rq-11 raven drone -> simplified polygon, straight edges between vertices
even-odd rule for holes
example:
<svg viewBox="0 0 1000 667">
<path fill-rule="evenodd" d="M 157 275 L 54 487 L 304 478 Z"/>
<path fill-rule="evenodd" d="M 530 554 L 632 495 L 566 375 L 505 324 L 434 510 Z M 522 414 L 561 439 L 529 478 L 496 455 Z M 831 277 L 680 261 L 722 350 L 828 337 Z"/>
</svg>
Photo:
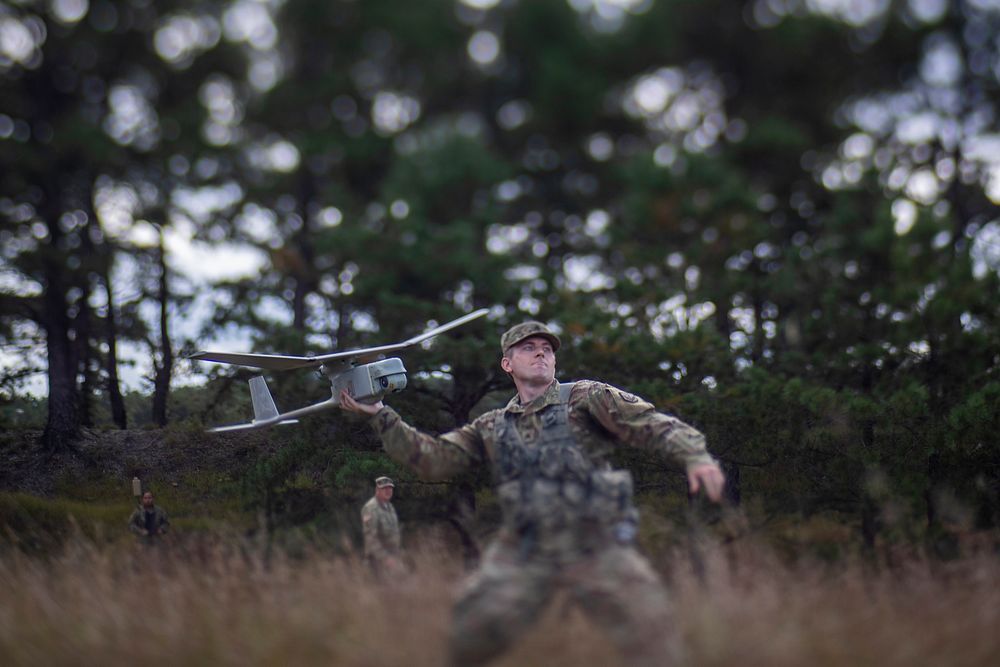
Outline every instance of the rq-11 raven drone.
<svg viewBox="0 0 1000 667">
<path fill-rule="evenodd" d="M 330 398 L 319 403 L 284 413 L 279 413 L 262 376 L 252 377 L 249 382 L 255 419 L 249 423 L 213 428 L 210 432 L 222 432 L 261 428 L 277 424 L 297 423 L 297 417 L 331 408 L 339 405 L 341 391 L 345 389 L 356 400 L 367 403 L 375 403 L 388 393 L 401 391 L 407 385 L 406 370 L 400 358 L 394 357 L 360 364 L 356 362 L 373 359 L 383 354 L 407 348 L 485 315 L 489 310 L 483 308 L 399 343 L 306 357 L 294 356 L 200 351 L 189 357 L 193 359 L 271 370 L 288 370 L 304 368 L 316 368 L 330 380 L 332 394 Z"/>
</svg>

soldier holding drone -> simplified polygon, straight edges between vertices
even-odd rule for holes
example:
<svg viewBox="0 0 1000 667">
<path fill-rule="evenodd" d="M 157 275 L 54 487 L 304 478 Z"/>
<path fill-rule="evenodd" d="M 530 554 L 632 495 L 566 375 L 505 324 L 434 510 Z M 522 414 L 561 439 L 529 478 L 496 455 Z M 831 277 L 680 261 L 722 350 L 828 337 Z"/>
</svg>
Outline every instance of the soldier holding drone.
<svg viewBox="0 0 1000 667">
<path fill-rule="evenodd" d="M 405 348 L 486 314 L 484 308 L 398 344 L 310 357 L 199 352 L 193 358 L 275 370 L 317 367 L 331 379 L 332 396 L 322 403 L 280 414 L 260 376 L 250 381 L 255 413 L 254 422 L 214 430 L 255 428 L 294 421 L 295 417 L 335 406 L 368 417 L 389 455 L 427 480 L 443 480 L 483 464 L 492 469 L 504 525 L 485 553 L 481 567 L 465 582 L 455 606 L 449 650 L 452 665 L 482 665 L 501 654 L 537 618 L 557 590 L 566 590 L 590 617 L 605 628 L 629 665 L 660 667 L 681 660 L 667 594 L 655 572 L 634 546 L 638 514 L 632 503 L 632 481 L 629 472 L 611 469 L 607 457 L 620 443 L 648 450 L 684 464 L 692 494 L 703 488 L 712 502 L 721 500 L 725 479 L 718 465 L 706 450 L 704 435 L 682 421 L 659 412 L 646 400 L 604 383 L 590 380 L 562 384 L 555 380 L 556 356 L 561 340 L 541 322 L 528 322 L 511 327 L 501 338 L 501 368 L 511 376 L 517 392 L 505 407 L 490 411 L 465 426 L 439 436 L 423 433 L 405 423 L 381 398 L 405 386 L 405 369 L 397 358 L 354 366 L 354 361 Z"/>
<path fill-rule="evenodd" d="M 505 407 L 485 413 L 468 425 L 436 437 L 407 425 L 396 412 L 379 401 L 372 404 L 360 403 L 343 390 L 339 402 L 345 410 L 369 416 L 389 455 L 427 480 L 444 479 L 481 464 L 491 466 L 503 515 L 503 527 L 486 552 L 481 567 L 464 583 L 455 607 L 449 648 L 451 665 L 483 665 L 502 653 L 539 615 L 557 590 L 566 590 L 590 618 L 604 627 L 630 665 L 660 666 L 681 660 L 667 594 L 652 568 L 634 547 L 637 518 L 629 472 L 611 469 L 605 458 L 620 442 L 653 451 L 685 464 L 691 492 L 704 488 L 711 501 L 720 501 L 725 477 L 706 449 L 703 434 L 679 420 L 656 411 L 652 405 L 630 393 L 597 381 L 562 384 L 555 380 L 556 357 L 561 340 L 542 323 L 529 322 L 512 327 L 501 338 L 501 368 L 510 375 L 518 392 Z"/>
</svg>

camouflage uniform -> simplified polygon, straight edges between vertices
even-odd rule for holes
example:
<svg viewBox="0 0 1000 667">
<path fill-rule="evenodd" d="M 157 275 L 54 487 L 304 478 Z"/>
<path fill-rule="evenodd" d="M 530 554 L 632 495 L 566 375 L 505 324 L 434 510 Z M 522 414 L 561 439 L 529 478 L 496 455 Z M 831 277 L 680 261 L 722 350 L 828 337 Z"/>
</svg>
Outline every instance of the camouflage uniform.
<svg viewBox="0 0 1000 667">
<path fill-rule="evenodd" d="M 487 550 L 481 567 L 465 582 L 455 607 L 451 641 L 452 663 L 463 665 L 484 664 L 498 655 L 530 625 L 558 587 L 568 591 L 589 616 L 605 628 L 630 665 L 662 665 L 677 660 L 668 599 L 656 574 L 632 544 L 637 516 L 631 504 L 631 478 L 627 472 L 610 470 L 605 457 L 622 442 L 693 466 L 715 462 L 706 451 L 703 434 L 679 420 L 656 411 L 650 403 L 612 386 L 592 380 L 565 385 L 553 382 L 543 395 L 523 406 L 517 394 L 504 408 L 488 412 L 466 426 L 434 438 L 407 425 L 394 410 L 385 406 L 370 421 L 390 457 L 413 468 L 423 479 L 441 480 L 478 465 L 491 465 L 503 514 L 502 530 Z"/>
<path fill-rule="evenodd" d="M 166 511 L 155 505 L 149 510 L 141 506 L 136 509 L 130 517 L 128 525 L 130 531 L 138 536 L 147 544 L 153 544 L 157 538 L 163 536 L 156 531 L 166 533 L 169 527 L 169 522 Z M 150 524 L 154 529 L 144 536 L 143 531 L 147 529 L 147 513 L 153 515 L 148 517 Z"/>
<path fill-rule="evenodd" d="M 369 563 L 376 573 L 382 573 L 386 568 L 386 563 L 393 559 L 400 559 L 400 532 L 398 520 L 395 510 L 391 502 L 380 503 L 377 498 L 373 497 L 366 502 L 361 511 L 364 540 L 364 552 L 365 560 Z"/>
</svg>

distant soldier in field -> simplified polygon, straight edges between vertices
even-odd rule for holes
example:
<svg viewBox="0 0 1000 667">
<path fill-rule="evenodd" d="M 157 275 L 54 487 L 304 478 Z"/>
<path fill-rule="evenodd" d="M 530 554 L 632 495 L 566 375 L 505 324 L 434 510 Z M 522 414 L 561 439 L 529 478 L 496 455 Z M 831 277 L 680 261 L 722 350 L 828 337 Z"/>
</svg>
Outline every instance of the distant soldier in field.
<svg viewBox="0 0 1000 667">
<path fill-rule="evenodd" d="M 374 496 L 366 502 L 361 511 L 364 542 L 364 558 L 377 576 L 390 575 L 402 573 L 400 528 L 397 516 L 391 501 L 394 491 L 394 484 L 391 478 L 384 476 L 376 478 Z"/>
<path fill-rule="evenodd" d="M 390 457 L 413 468 L 423 479 L 441 480 L 481 464 L 491 466 L 503 515 L 503 527 L 484 555 L 481 567 L 464 583 L 454 610 L 449 649 L 451 665 L 484 665 L 502 653 L 538 617 L 557 590 L 565 590 L 592 620 L 603 626 L 629 666 L 663 666 L 682 660 L 666 591 L 653 569 L 633 546 L 639 516 L 632 502 L 632 481 L 629 472 L 611 469 L 606 457 L 622 443 L 652 451 L 684 464 L 691 493 L 704 488 L 711 501 L 721 500 L 725 476 L 706 450 L 704 435 L 678 419 L 656 411 L 651 404 L 629 393 L 595 380 L 561 384 L 554 379 L 559 338 L 540 322 L 527 322 L 513 327 L 501 336 L 501 367 L 511 377 L 518 392 L 504 408 L 490 411 L 465 426 L 437 437 L 423 433 L 406 424 L 394 410 L 379 403 L 363 405 L 342 391 L 341 404 L 347 410 L 368 415 Z"/>
<path fill-rule="evenodd" d="M 152 492 L 146 491 L 141 498 L 141 505 L 132 514 L 129 520 L 129 530 L 136 535 L 147 544 L 154 544 L 157 540 L 168 532 L 169 522 L 166 511 L 155 504 Z"/>
</svg>

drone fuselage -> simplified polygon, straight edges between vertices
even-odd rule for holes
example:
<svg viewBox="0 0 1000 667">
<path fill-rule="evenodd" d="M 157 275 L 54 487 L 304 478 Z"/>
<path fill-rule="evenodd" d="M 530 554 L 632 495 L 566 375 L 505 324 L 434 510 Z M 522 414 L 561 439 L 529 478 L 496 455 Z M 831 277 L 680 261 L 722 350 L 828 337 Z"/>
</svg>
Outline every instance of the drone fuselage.
<svg viewBox="0 0 1000 667">
<path fill-rule="evenodd" d="M 359 402 L 374 403 L 380 400 L 387 394 L 402 391 L 407 383 L 406 370 L 400 358 L 389 358 L 344 369 L 343 366 L 322 366 L 321 370 L 331 382 L 331 390 L 333 398 L 338 401 L 342 390 L 346 389 L 349 395 Z"/>
</svg>

